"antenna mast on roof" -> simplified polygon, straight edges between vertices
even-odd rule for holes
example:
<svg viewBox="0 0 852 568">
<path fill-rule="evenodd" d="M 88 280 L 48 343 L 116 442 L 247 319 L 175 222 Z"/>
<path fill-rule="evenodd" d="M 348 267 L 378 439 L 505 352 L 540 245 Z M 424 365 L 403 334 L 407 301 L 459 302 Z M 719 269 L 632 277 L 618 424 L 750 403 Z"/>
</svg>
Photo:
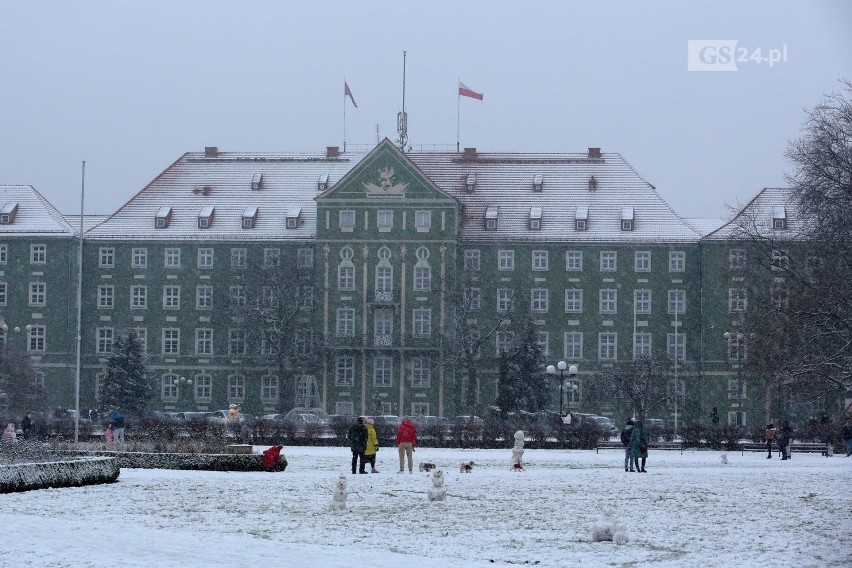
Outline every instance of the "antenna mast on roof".
<svg viewBox="0 0 852 568">
<path fill-rule="evenodd" d="M 405 86 L 406 64 L 406 50 L 403 53 L 403 79 L 402 102 L 402 111 L 398 113 L 397 122 L 399 137 L 398 142 L 400 149 L 404 152 L 408 142 L 407 125 L 407 114 L 405 111 Z"/>
</svg>

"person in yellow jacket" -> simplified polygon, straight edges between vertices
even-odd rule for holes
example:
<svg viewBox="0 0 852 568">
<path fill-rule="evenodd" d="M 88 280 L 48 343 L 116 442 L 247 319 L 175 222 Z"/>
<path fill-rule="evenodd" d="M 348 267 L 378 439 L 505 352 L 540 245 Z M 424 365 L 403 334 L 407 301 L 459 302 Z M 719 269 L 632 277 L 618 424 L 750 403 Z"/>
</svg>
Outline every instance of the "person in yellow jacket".
<svg viewBox="0 0 852 568">
<path fill-rule="evenodd" d="M 371 467 L 371 473 L 376 473 L 380 472 L 376 468 L 376 455 L 379 448 L 379 445 L 373 419 L 369 417 L 366 421 L 366 427 L 368 432 L 366 449 L 364 453 L 364 459 L 365 463 L 369 463 Z"/>
</svg>

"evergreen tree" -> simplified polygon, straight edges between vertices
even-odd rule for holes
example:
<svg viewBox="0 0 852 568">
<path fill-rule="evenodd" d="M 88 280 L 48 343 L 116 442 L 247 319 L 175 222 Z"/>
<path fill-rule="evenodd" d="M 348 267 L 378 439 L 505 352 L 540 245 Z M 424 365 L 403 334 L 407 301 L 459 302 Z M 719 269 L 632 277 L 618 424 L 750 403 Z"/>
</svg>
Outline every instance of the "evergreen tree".
<svg viewBox="0 0 852 568">
<path fill-rule="evenodd" d="M 535 412 L 549 407 L 551 396 L 548 377 L 544 369 L 544 358 L 541 347 L 537 340 L 536 330 L 532 320 L 527 319 L 521 332 L 519 340 L 515 342 L 510 352 L 501 352 L 499 372 L 499 390 L 497 403 L 503 412 L 516 412 L 520 410 Z"/>
<path fill-rule="evenodd" d="M 145 356 L 142 343 L 134 331 L 130 330 L 126 336 L 120 336 L 114 343 L 112 353 L 107 364 L 107 372 L 102 395 L 102 406 L 106 409 L 117 409 L 128 414 L 138 414 L 147 408 L 154 394 L 154 384 L 148 373 Z"/>
<path fill-rule="evenodd" d="M 47 396 L 44 388 L 37 379 L 36 373 L 27 354 L 11 348 L 0 340 L 0 409 L 4 406 L 14 414 L 22 414 L 28 411 L 45 409 L 47 405 Z"/>
<path fill-rule="evenodd" d="M 503 413 L 514 412 L 518 411 L 518 405 L 519 395 L 517 391 L 517 385 L 509 371 L 509 354 L 505 351 L 501 351 L 499 356 L 498 377 L 498 391 L 496 403 Z"/>
</svg>

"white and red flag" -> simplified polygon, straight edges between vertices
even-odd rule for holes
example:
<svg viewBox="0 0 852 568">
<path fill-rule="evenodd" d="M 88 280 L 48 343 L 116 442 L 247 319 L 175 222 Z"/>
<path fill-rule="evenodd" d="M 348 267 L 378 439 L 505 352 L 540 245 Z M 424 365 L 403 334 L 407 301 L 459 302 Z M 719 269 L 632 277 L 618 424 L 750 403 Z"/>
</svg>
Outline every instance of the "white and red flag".
<svg viewBox="0 0 852 568">
<path fill-rule="evenodd" d="M 357 104 L 355 101 L 351 91 L 346 81 L 344 81 L 344 96 L 348 96 L 350 99 L 354 107 L 357 108 Z"/>
<path fill-rule="evenodd" d="M 472 90 L 459 80 L 458 83 L 458 92 L 459 96 L 463 96 L 473 98 L 482 101 L 484 98 L 484 93 L 479 93 Z"/>
</svg>

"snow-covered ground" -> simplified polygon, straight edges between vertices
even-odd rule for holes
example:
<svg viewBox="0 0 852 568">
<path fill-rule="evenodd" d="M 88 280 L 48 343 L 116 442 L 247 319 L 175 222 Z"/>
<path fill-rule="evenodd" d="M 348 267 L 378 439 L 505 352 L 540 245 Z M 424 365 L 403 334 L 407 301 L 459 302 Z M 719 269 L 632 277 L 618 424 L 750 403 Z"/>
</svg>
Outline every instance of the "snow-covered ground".
<svg viewBox="0 0 852 568">
<path fill-rule="evenodd" d="M 55 567 L 314 566 L 318 567 L 481 566 L 522 564 L 554 566 L 852 566 L 852 458 L 797 454 L 789 461 L 767 460 L 763 453 L 728 453 L 730 464 L 722 465 L 719 452 L 651 452 L 645 475 L 623 471 L 623 452 L 525 450 L 526 473 L 509 471 L 511 450 L 464 450 L 420 448 L 415 454 L 415 473 L 399 475 L 396 450 L 384 447 L 379 453 L 379 474 L 349 475 L 350 452 L 345 448 L 293 448 L 284 448 L 290 464 L 285 473 L 229 473 L 123 469 L 116 484 L 0 495 L 0 567 Z M 628 528 L 628 543 L 592 542 L 591 533 L 596 514 L 607 509 Z M 446 502 L 426 502 L 430 474 L 417 472 L 419 461 L 434 462 L 446 472 L 448 495 Z M 348 473 L 350 513 L 330 513 L 332 487 L 342 472 Z M 459 474 L 458 463 L 472 459 L 476 464 L 471 474 Z"/>
</svg>

